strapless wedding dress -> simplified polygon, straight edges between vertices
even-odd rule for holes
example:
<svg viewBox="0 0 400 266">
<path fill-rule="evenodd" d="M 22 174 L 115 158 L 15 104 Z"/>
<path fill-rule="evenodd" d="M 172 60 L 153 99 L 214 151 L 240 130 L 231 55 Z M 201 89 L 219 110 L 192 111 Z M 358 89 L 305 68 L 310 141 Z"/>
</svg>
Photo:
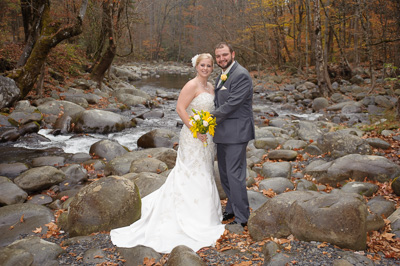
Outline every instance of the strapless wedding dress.
<svg viewBox="0 0 400 266">
<path fill-rule="evenodd" d="M 165 183 L 157 190 L 142 199 L 142 213 L 141 218 L 130 226 L 115 229 L 110 232 L 112 243 L 119 247 L 131 247 L 142 245 L 150 247 L 160 253 L 170 253 L 175 246 L 184 245 L 196 251 L 207 246 L 213 246 L 226 229 L 222 223 L 222 214 L 220 201 L 214 178 L 214 144 L 212 140 L 212 136 L 208 135 L 208 146 L 204 147 L 202 142 L 194 138 L 190 130 L 184 125 L 180 133 L 179 147 L 175 166 L 171 171 Z M 204 92 L 193 99 L 187 109 L 189 115 L 193 114 L 192 109 L 210 111 L 214 109 L 213 95 Z"/>
</svg>

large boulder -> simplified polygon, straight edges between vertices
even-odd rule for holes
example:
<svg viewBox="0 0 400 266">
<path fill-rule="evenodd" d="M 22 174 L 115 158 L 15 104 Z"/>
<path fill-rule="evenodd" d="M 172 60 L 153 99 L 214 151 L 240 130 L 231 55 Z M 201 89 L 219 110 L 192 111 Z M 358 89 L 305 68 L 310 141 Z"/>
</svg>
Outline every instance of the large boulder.
<svg viewBox="0 0 400 266">
<path fill-rule="evenodd" d="M 24 172 L 20 175 L 14 180 L 15 184 L 26 191 L 30 192 L 33 191 L 37 191 L 49 188 L 53 185 L 56 185 L 60 183 L 65 180 L 65 175 L 62 171 L 55 168 L 51 166 L 43 166 L 41 167 L 32 168 Z"/>
<path fill-rule="evenodd" d="M 0 210 L 0 247 L 5 246 L 10 244 L 16 240 L 19 239 L 20 235 L 34 235 L 33 231 L 41 227 L 42 229 L 42 233 L 45 235 L 48 229 L 45 225 L 51 222 L 54 218 L 52 211 L 48 208 L 40 205 L 27 203 L 22 203 L 1 207 Z M 22 218 L 23 222 L 20 222 Z"/>
<path fill-rule="evenodd" d="M 16 185 L 9 179 L 5 177 L 1 176 L 0 177 L 0 206 L 21 203 L 25 202 L 28 196 L 28 194 L 23 190 Z"/>
<path fill-rule="evenodd" d="M 317 141 L 317 145 L 321 150 L 322 152 L 326 153 L 330 153 L 331 156 L 335 158 L 341 157 L 350 154 L 363 154 L 361 155 L 371 154 L 372 152 L 371 148 L 367 141 L 355 135 L 342 132 L 330 132 L 322 135 Z"/>
<path fill-rule="evenodd" d="M 20 97 L 20 90 L 16 85 L 14 80 L 0 75 L 0 109 L 10 106 Z"/>
<path fill-rule="evenodd" d="M 159 261 L 162 257 L 162 255 L 151 248 L 145 246 L 140 245 L 130 248 L 124 248 L 118 247 L 117 250 L 122 256 L 126 261 L 124 264 L 126 266 L 132 266 L 143 265 L 143 263 L 146 258 L 148 259 L 152 258 L 156 260 L 154 261 Z"/>
<path fill-rule="evenodd" d="M 79 113 L 73 121 L 75 125 L 74 132 L 79 133 L 97 133 L 104 134 L 112 132 L 117 132 L 121 131 L 126 128 L 135 127 L 137 122 L 134 119 L 130 120 L 130 119 L 119 114 L 107 111 L 101 110 L 93 109 L 91 110 L 87 110 Z"/>
<path fill-rule="evenodd" d="M 104 231 L 108 231 L 112 229 L 127 226 L 139 219 L 141 215 L 141 202 L 138 187 L 131 181 L 125 178 L 116 176 L 110 176 L 100 179 L 81 189 L 73 198 L 69 206 L 69 210 L 65 217 L 62 217 L 60 223 L 61 227 L 68 231 L 71 236 L 88 235 L 95 232 Z"/>
<path fill-rule="evenodd" d="M 33 255 L 33 265 L 58 265 L 57 257 L 66 251 L 57 244 L 44 240 L 36 236 L 32 236 L 25 239 L 18 240 L 14 242 L 8 246 L 9 249 L 22 250 L 29 252 Z"/>
<path fill-rule="evenodd" d="M 178 143 L 179 138 L 177 134 L 174 132 L 170 130 L 166 129 L 155 129 L 143 135 L 138 139 L 137 143 L 138 147 L 145 148 L 153 148 L 162 147 L 173 148 L 176 143 Z"/>
<path fill-rule="evenodd" d="M 172 169 L 175 165 L 177 153 L 174 149 L 161 147 L 163 148 L 150 148 L 148 149 L 129 152 L 123 155 L 124 156 L 117 157 L 108 162 L 105 168 L 105 175 L 117 175 L 121 176 L 126 174 L 130 172 L 130 169 L 132 162 L 137 160 L 141 158 L 149 157 L 157 159 L 163 162 L 167 165 L 169 169 Z"/>
<path fill-rule="evenodd" d="M 52 101 L 48 101 L 42 104 L 37 107 L 42 114 L 52 115 L 57 116 L 61 114 L 65 114 L 70 116 L 73 117 L 79 113 L 85 110 L 84 108 L 78 105 L 71 102 L 65 101 L 58 101 L 54 100 Z"/>
<path fill-rule="evenodd" d="M 326 194 L 310 191 L 306 192 L 302 191 L 294 191 L 281 194 L 269 200 L 258 209 L 251 214 L 248 225 L 249 231 L 252 238 L 257 241 L 270 237 L 282 238 L 292 234 L 298 239 L 304 241 L 313 241 L 328 242 L 343 248 L 347 248 L 355 250 L 362 250 L 366 248 L 367 218 L 368 213 L 366 205 L 361 196 L 353 193 L 344 193 Z"/>
<path fill-rule="evenodd" d="M 33 254 L 29 252 L 22 249 L 11 248 L 7 247 L 2 247 L 4 248 L 0 248 L 0 265 L 5 266 L 26 265 L 32 265 L 34 258 Z"/>
<path fill-rule="evenodd" d="M 163 162 L 157 159 L 153 158 L 142 158 L 140 159 L 132 162 L 130 169 L 130 172 L 133 173 L 149 172 L 156 173 L 160 173 L 165 171 L 169 169 L 168 168 L 167 165 Z"/>
<path fill-rule="evenodd" d="M 400 166 L 394 163 L 382 156 L 351 154 L 350 154 L 330 162 L 319 164 L 311 164 L 305 168 L 304 172 L 315 178 L 317 182 L 335 185 L 344 181 L 350 178 L 359 181 L 364 181 L 365 178 L 376 181 L 383 182 L 389 181 L 400 175 Z"/>
<path fill-rule="evenodd" d="M 394 193 L 398 196 L 400 196 L 400 175 L 395 178 L 394 179 L 391 184 L 391 186 L 393 190 Z"/>
<path fill-rule="evenodd" d="M 205 266 L 206 264 L 201 258 L 200 256 L 196 254 L 193 250 L 186 246 L 182 245 L 176 247 L 172 250 L 167 263 L 166 265 L 169 266 L 184 266 L 188 265 L 195 266 Z"/>
<path fill-rule="evenodd" d="M 142 198 L 148 195 L 161 187 L 165 182 L 167 178 L 164 176 L 155 173 L 147 172 L 142 172 L 138 174 L 131 178 L 129 177 L 125 177 L 127 178 L 134 182 L 138 187 L 139 189 L 141 199 Z"/>
<path fill-rule="evenodd" d="M 121 156 L 129 151 L 128 149 L 118 143 L 118 142 L 110 140 L 102 140 L 93 144 L 90 148 L 89 153 L 95 156 L 106 159 L 108 161 L 110 161 L 116 157 L 117 157 Z"/>
</svg>

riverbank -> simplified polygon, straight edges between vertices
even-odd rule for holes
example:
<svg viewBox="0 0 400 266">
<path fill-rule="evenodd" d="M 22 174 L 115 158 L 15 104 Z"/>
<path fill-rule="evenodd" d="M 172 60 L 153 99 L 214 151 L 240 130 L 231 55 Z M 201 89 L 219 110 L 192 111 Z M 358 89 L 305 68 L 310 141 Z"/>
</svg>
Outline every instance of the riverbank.
<svg viewBox="0 0 400 266">
<path fill-rule="evenodd" d="M 367 82 L 358 85 L 343 81 L 336 84 L 336 93 L 329 99 L 320 96 L 314 83 L 296 78 L 285 84 L 284 77 L 272 76 L 254 80 L 254 114 L 257 125 L 256 138 L 248 146 L 248 185 L 253 217 L 265 215 L 272 210 L 271 216 L 281 220 L 250 219 L 248 228 L 230 228 L 214 248 L 206 248 L 197 253 L 208 265 L 268 265 L 276 260 L 294 265 L 330 265 L 334 263 L 363 263 L 367 265 L 394 265 L 398 264 L 399 226 L 399 200 L 390 183 L 399 172 L 399 130 L 382 123 L 370 124 L 371 113 L 377 117 L 383 115 L 377 112 L 394 103 L 386 90 L 372 96 L 364 94 L 368 89 Z M 158 188 L 174 164 L 177 134 L 160 126 L 159 131 L 150 130 L 152 141 L 145 142 L 136 150 L 128 150 L 120 144 L 101 141 L 90 146 L 90 150 L 75 154 L 65 154 L 61 149 L 29 154 L 25 151 L 0 165 L 1 184 L 0 191 L 3 206 L 0 210 L 1 231 L 7 236 L 2 243 L 4 254 L 10 254 L 8 258 L 32 258 L 27 247 L 41 236 L 46 242 L 37 246 L 56 243 L 58 248 L 32 255 L 34 259 L 65 265 L 72 263 L 87 265 L 94 263 L 122 265 L 124 259 L 133 264 L 134 253 L 150 254 L 163 265 L 168 256 L 163 257 L 143 248 L 126 250 L 116 249 L 109 240 L 107 227 L 88 233 L 89 237 L 73 237 L 69 234 L 71 227 L 63 220 L 69 216 L 67 212 L 79 190 L 101 180 L 115 181 L 110 176 L 119 176 L 135 181 L 142 195 Z M 164 116 L 163 107 L 176 101 L 177 92 L 155 89 L 154 94 L 134 88 L 128 81 L 141 72 L 131 65 L 112 71 L 115 78 L 108 80 L 102 90 L 97 90 L 94 84 L 83 80 L 59 89 L 61 94 L 46 100 L 22 101 L 7 115 L 1 115 L 3 128 L 15 128 L 3 136 L 12 136 L 12 131 L 19 134 L 19 141 L 37 141 L 44 139 L 34 131 L 44 127 L 54 130 L 54 134 L 74 134 L 78 135 L 107 134 L 111 129 L 119 133 L 123 129 L 142 124 L 153 118 L 172 120 Z M 349 225 L 360 239 L 340 234 L 340 227 L 323 219 L 324 215 L 338 218 L 343 225 L 349 219 Z M 298 202 L 325 202 L 327 194 L 336 203 L 335 209 L 326 207 L 322 210 L 315 206 L 301 206 Z M 131 165 L 146 157 L 159 160 L 140 172 L 131 171 Z M 305 224 L 298 227 L 290 221 L 299 216 L 316 223 L 312 231 Z M 351 250 L 343 244 L 356 246 L 352 238 L 365 243 L 365 248 Z M 176 65 L 169 67 L 178 73 L 187 73 L 188 66 L 182 66 L 182 71 Z M 302 114 L 317 115 L 315 120 L 303 120 Z M 36 127 L 21 134 L 20 128 L 31 129 L 33 120 Z M 357 215 L 349 218 L 343 214 L 357 211 Z M 221 199 L 225 196 L 216 177 Z M 285 225 L 284 230 L 271 226 L 279 223 Z M 16 155 L 5 149 L 3 153 L 10 157 Z M 146 68 L 147 72 L 157 76 L 157 71 Z M 100 213 L 111 213 L 111 209 L 100 209 Z M 159 163 L 166 164 L 165 170 L 160 170 Z M 283 115 L 286 109 L 296 114 Z M 109 199 L 100 197 L 99 205 Z M 16 126 L 10 123 L 10 118 L 17 122 Z M 391 217 L 391 223 L 381 217 Z M 329 233 L 339 235 L 333 239 Z M 93 217 L 89 212 L 82 216 Z M 280 205 L 280 199 L 288 204 Z M 42 206 L 37 209 L 31 203 Z M 112 195 L 120 195 L 121 190 Z M 43 221 L 37 217 L 47 217 Z"/>
</svg>

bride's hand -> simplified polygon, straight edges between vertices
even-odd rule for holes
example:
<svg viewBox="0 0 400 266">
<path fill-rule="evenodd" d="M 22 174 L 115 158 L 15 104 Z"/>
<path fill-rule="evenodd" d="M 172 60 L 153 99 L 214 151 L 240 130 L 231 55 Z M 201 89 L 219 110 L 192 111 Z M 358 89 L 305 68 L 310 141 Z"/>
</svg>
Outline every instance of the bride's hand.
<svg viewBox="0 0 400 266">
<path fill-rule="evenodd" d="M 205 142 L 207 141 L 207 135 L 205 134 L 197 133 L 197 137 L 200 141 Z"/>
</svg>

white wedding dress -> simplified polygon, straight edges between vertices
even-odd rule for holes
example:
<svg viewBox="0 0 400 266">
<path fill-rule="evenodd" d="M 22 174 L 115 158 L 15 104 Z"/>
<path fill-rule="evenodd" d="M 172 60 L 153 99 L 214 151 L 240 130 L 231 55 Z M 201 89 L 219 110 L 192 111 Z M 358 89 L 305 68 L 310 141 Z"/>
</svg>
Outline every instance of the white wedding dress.
<svg viewBox="0 0 400 266">
<path fill-rule="evenodd" d="M 222 214 L 220 201 L 214 178 L 214 144 L 212 140 L 212 136 L 208 135 L 208 146 L 204 147 L 202 142 L 194 138 L 191 131 L 184 125 L 180 133 L 179 147 L 175 166 L 170 173 L 165 183 L 157 190 L 142 199 L 142 211 L 141 218 L 130 226 L 115 229 L 110 232 L 112 243 L 119 247 L 131 247 L 142 245 L 150 247 L 160 253 L 170 253 L 175 246 L 184 245 L 196 251 L 207 246 L 213 246 L 224 232 L 225 228 L 222 222 Z M 213 95 L 203 92 L 192 100 L 186 111 L 189 115 L 193 114 L 192 109 L 210 111 L 214 109 Z"/>
</svg>

